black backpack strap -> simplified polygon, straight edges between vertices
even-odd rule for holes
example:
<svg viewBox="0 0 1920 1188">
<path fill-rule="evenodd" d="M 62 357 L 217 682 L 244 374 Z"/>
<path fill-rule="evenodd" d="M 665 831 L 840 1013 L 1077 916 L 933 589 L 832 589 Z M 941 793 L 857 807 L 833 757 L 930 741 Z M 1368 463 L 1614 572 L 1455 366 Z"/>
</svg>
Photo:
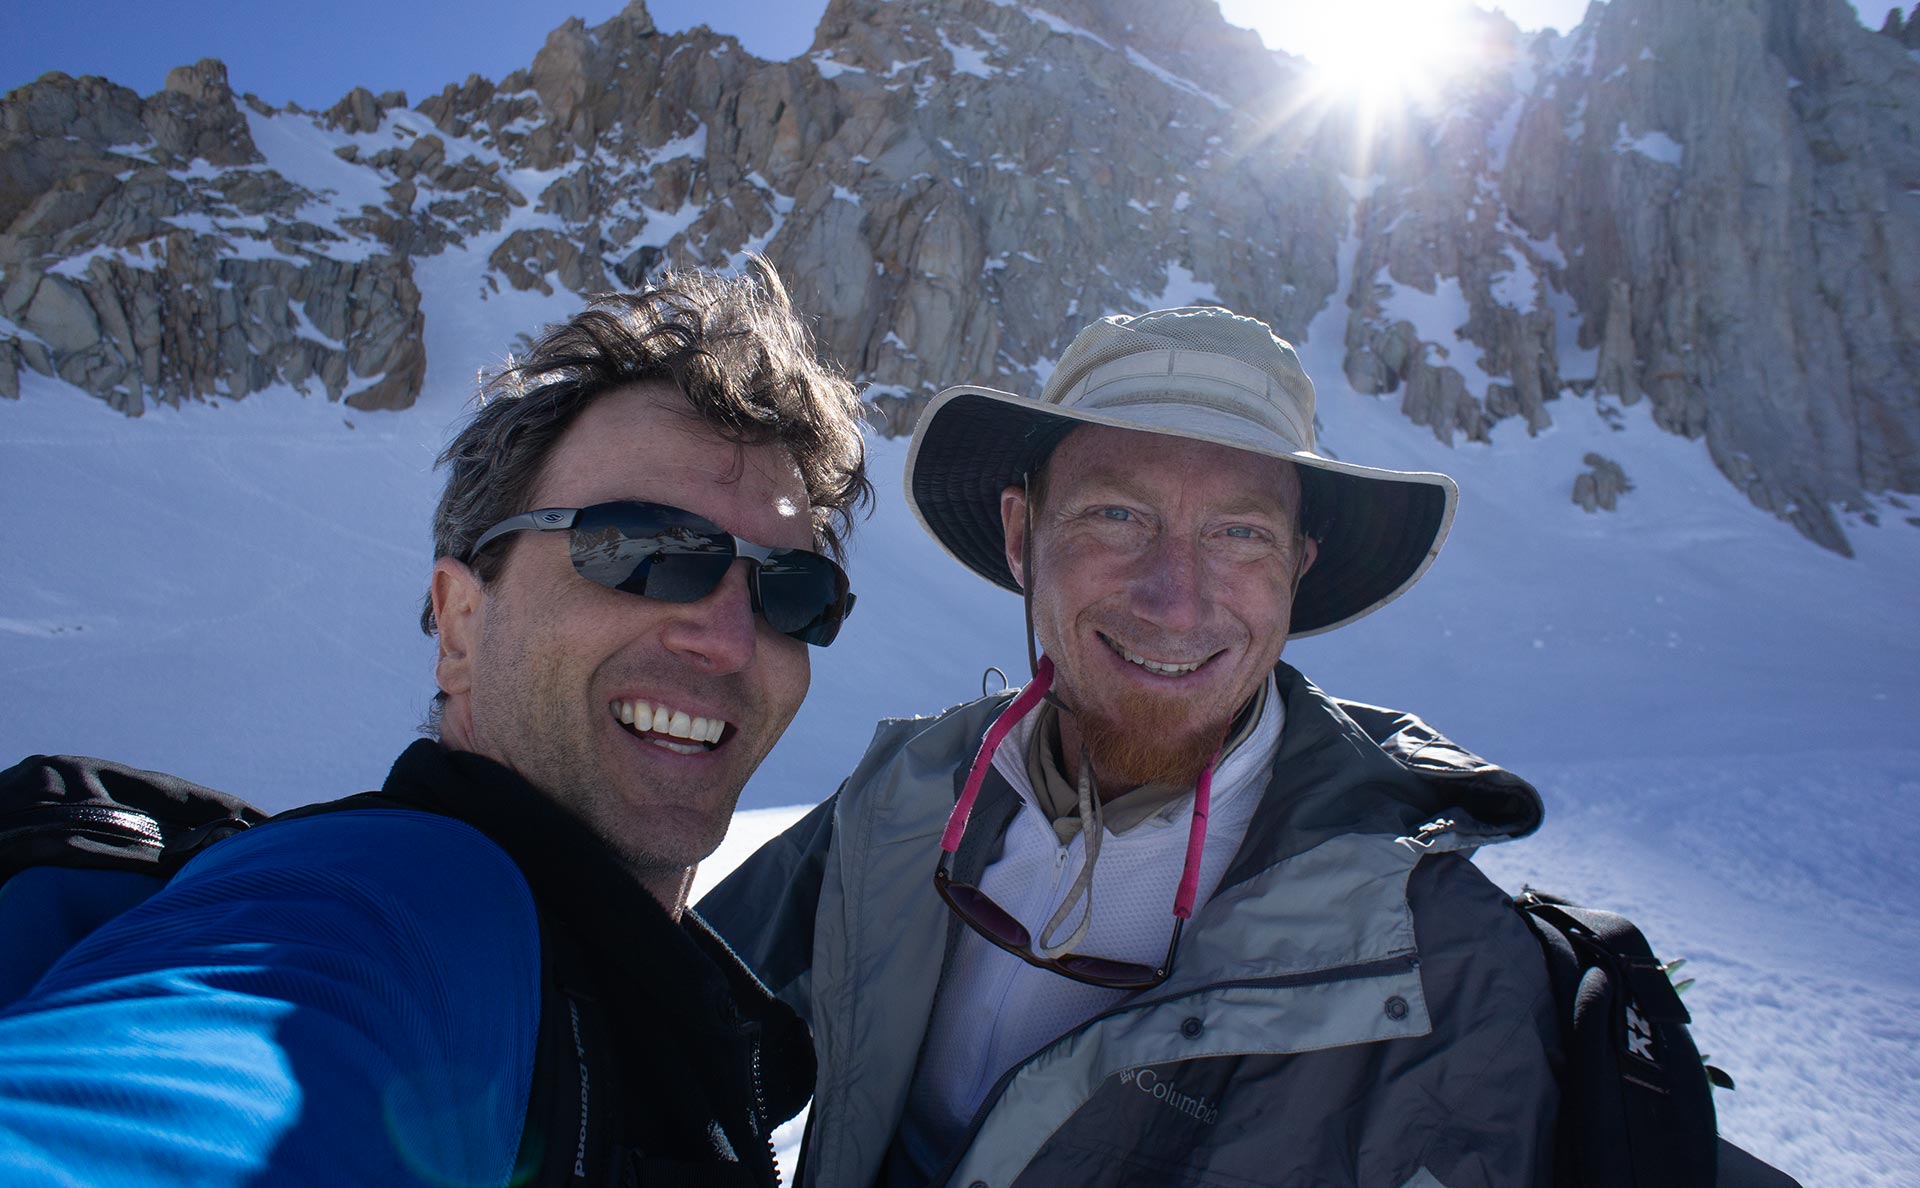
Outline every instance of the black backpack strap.
<svg viewBox="0 0 1920 1188">
<path fill-rule="evenodd" d="M 31 865 L 129 871 L 168 878 L 197 853 L 224 837 L 266 821 L 267 816 L 237 798 L 175 777 L 88 757 L 33 755 L 0 773 L 0 883 Z"/>
<path fill-rule="evenodd" d="M 1636 926 L 1618 914 L 1573 906 L 1529 890 L 1516 902 L 1545 950 L 1566 1049 L 1567 1066 L 1562 1078 L 1562 1113 L 1557 1132 L 1556 1183 L 1584 1188 L 1694 1188 L 1715 1183 L 1719 1143 L 1708 1073 L 1685 1026 L 1691 1020 L 1664 968 Z"/>
<path fill-rule="evenodd" d="M 541 912 L 542 962 L 541 1009 L 535 1061 L 513 1183 L 528 1188 L 617 1188 L 624 1183 L 623 1153 L 616 1149 L 617 1105 L 619 1095 L 603 1004 L 592 991 L 577 940 Z"/>
<path fill-rule="evenodd" d="M 531 1085 L 511 1183 L 518 1188 L 622 1188 L 633 1183 L 629 1154 L 618 1141 L 621 1093 L 605 1006 L 589 975 L 581 940 L 537 907 L 541 940 L 540 1012 Z M 381 792 L 366 792 L 331 802 L 302 806 L 274 817 L 275 821 L 335 812 L 368 809 L 435 811 L 410 800 Z"/>
</svg>

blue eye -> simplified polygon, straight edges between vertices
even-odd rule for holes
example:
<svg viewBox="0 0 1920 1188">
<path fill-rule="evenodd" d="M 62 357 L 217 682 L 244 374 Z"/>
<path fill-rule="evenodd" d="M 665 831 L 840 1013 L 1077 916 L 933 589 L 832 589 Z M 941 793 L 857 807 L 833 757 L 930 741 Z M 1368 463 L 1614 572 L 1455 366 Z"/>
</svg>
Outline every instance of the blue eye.
<svg viewBox="0 0 1920 1188">
<path fill-rule="evenodd" d="M 1116 507 L 1107 507 L 1099 510 L 1098 514 L 1108 520 L 1116 522 L 1124 522 L 1131 521 L 1133 517 L 1131 512 L 1124 508 Z"/>
<path fill-rule="evenodd" d="M 1240 539 L 1252 540 L 1259 538 L 1256 530 L 1250 527 L 1242 525 L 1236 525 L 1226 529 L 1227 535 Z"/>
</svg>

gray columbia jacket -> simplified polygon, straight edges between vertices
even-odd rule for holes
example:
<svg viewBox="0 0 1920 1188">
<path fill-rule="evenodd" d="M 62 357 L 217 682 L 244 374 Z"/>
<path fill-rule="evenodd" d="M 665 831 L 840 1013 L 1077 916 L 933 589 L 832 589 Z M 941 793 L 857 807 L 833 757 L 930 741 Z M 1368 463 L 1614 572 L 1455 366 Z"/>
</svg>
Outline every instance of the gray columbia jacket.
<svg viewBox="0 0 1920 1188">
<path fill-rule="evenodd" d="M 1217 892 L 1188 922 L 1170 980 L 1084 1022 L 1013 1067 L 993 1088 L 936 1182 L 963 1188 L 1102 1185 L 1358 1185 L 1367 1188 L 1493 1188 L 1550 1181 L 1559 1053 L 1545 966 L 1538 944 L 1507 898 L 1467 860 L 1475 847 L 1529 834 L 1542 817 L 1538 793 L 1524 781 L 1460 749 L 1411 716 L 1329 698 L 1284 663 L 1276 672 L 1287 720 L 1270 785 Z M 878 1181 L 903 1110 L 945 961 L 961 927 L 932 888 L 940 834 L 983 733 L 1011 695 L 997 695 L 924 719 L 883 721 L 865 757 L 838 793 L 750 859 L 700 903 L 698 911 L 812 1027 L 820 1066 L 800 1184 L 860 1188 Z M 1019 798 L 997 773 L 990 773 L 953 873 L 972 882 L 995 856 Z"/>
</svg>

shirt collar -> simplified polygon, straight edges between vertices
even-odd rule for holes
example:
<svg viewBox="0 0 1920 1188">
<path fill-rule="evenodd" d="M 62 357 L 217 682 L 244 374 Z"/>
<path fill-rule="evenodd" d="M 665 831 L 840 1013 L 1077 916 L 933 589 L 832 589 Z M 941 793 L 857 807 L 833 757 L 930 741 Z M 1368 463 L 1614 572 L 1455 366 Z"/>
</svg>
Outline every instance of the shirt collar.
<svg viewBox="0 0 1920 1188">
<path fill-rule="evenodd" d="M 1057 756 L 1058 710 L 1050 702 L 1016 725 L 995 753 L 994 764 L 1027 806 L 1042 814 L 1053 826 L 1061 843 L 1066 845 L 1081 828 L 1075 784 L 1061 770 Z M 1231 737 L 1214 771 L 1213 802 L 1218 806 L 1270 768 L 1286 724 L 1284 704 L 1271 673 L 1244 710 L 1237 716 Z M 1148 785 L 1130 791 L 1101 806 L 1101 816 L 1108 832 L 1119 836 L 1194 793 L 1192 786 Z"/>
</svg>

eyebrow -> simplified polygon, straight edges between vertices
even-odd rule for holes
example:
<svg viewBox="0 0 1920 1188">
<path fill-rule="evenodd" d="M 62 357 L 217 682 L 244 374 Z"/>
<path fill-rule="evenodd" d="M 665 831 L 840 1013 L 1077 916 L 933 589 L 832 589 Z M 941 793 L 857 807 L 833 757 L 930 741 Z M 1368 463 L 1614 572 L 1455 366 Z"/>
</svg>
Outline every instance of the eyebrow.
<svg viewBox="0 0 1920 1188">
<path fill-rule="evenodd" d="M 1284 519 L 1290 514 L 1297 514 L 1298 506 L 1290 506 L 1279 498 L 1264 499 L 1247 492 L 1241 499 L 1214 510 L 1214 515 L 1227 517 L 1254 516 Z M 1126 476 L 1102 476 L 1089 479 L 1080 496 L 1080 501 L 1097 500 L 1105 495 L 1114 495 L 1149 503 L 1149 494 Z"/>
</svg>

